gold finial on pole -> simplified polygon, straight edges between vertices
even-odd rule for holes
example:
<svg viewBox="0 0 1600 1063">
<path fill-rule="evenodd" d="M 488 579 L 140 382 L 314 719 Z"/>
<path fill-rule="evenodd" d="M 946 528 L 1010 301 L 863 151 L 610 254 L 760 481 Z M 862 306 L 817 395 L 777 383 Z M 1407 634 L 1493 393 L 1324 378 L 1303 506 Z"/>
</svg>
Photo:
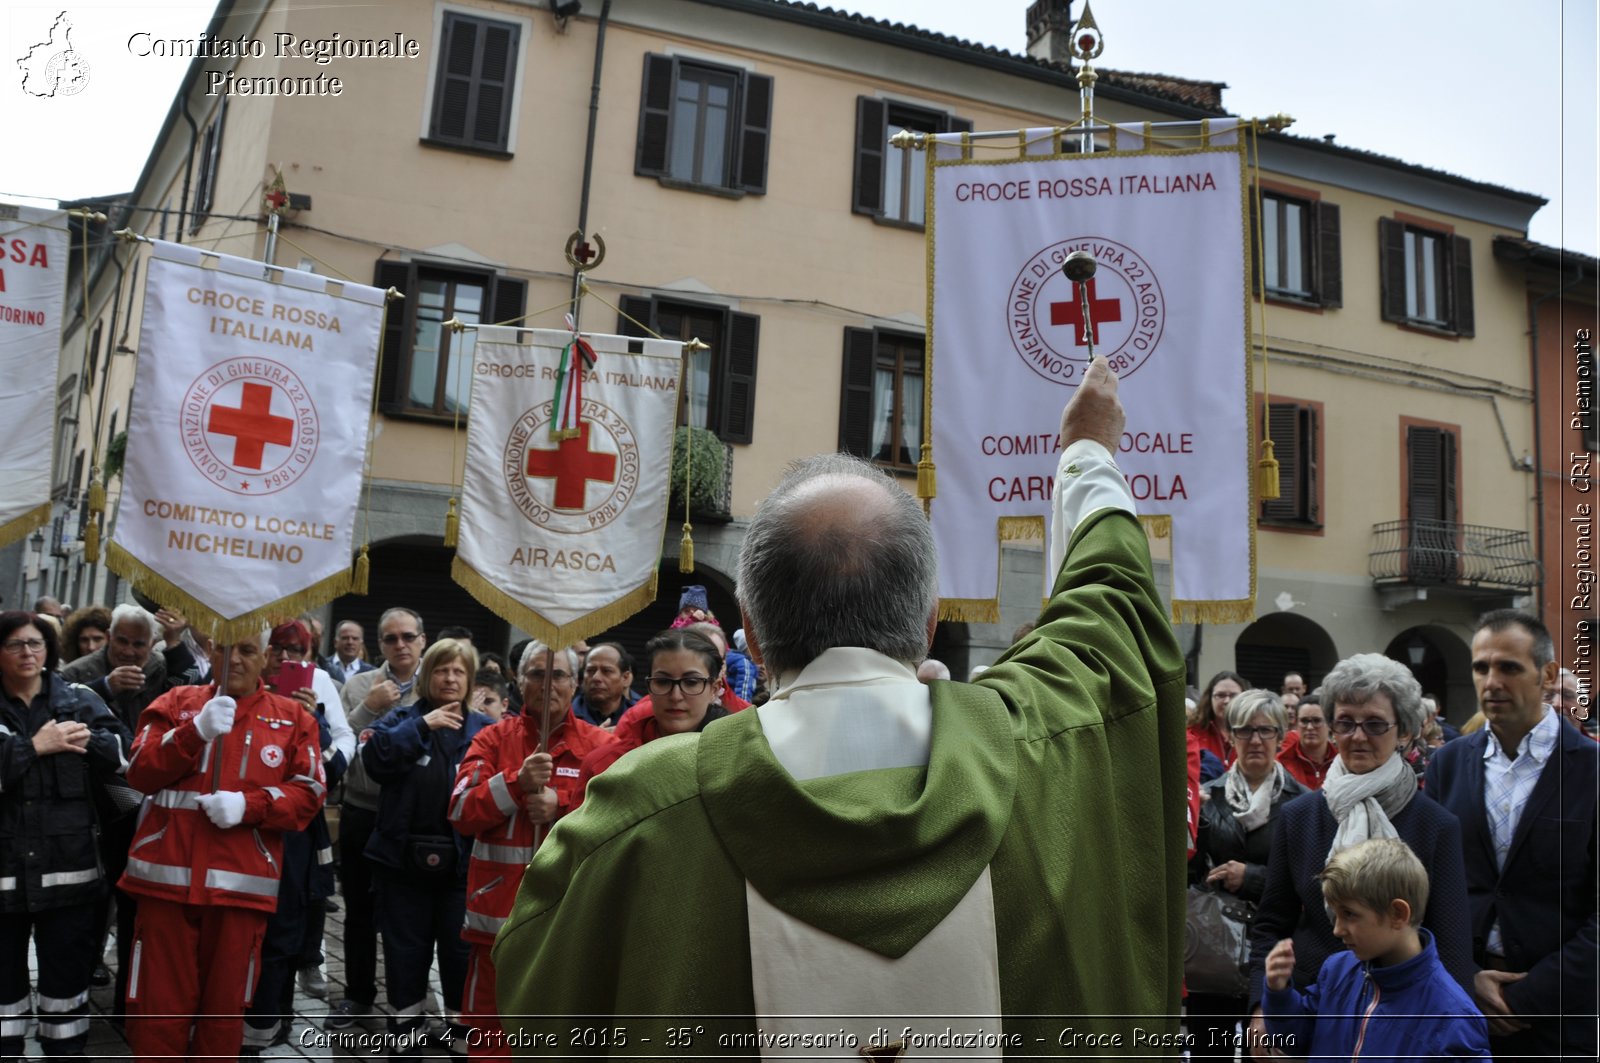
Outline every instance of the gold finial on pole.
<svg viewBox="0 0 1600 1063">
<path fill-rule="evenodd" d="M 1080 123 L 1083 129 L 1080 140 L 1080 152 L 1088 154 L 1094 151 L 1094 135 L 1092 130 L 1094 85 L 1098 79 L 1089 62 L 1099 57 L 1103 50 L 1103 37 L 1094 18 L 1089 4 L 1086 0 L 1082 15 L 1072 31 L 1071 52 L 1081 63 L 1077 76 L 1080 87 Z"/>
<path fill-rule="evenodd" d="M 1294 117 L 1282 112 L 1258 120 L 1262 127 L 1272 132 L 1280 132 L 1295 122 Z"/>
<path fill-rule="evenodd" d="M 903 128 L 889 137 L 888 143 L 895 148 L 906 149 L 923 150 L 926 145 L 926 134 L 918 133 Z"/>
</svg>

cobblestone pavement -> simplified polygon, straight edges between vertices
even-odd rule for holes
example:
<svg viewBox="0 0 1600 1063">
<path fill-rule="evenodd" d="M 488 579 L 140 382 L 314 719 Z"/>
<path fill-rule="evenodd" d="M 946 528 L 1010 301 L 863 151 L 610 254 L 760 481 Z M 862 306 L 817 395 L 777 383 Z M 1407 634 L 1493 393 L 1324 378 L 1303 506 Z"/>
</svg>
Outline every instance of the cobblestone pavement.
<svg viewBox="0 0 1600 1063">
<path fill-rule="evenodd" d="M 340 910 L 328 914 L 324 942 L 327 999 L 320 999 L 303 992 L 297 981 L 294 1005 L 295 1017 L 288 1044 L 268 1049 L 261 1058 L 335 1060 L 380 1057 L 385 1053 L 381 1026 L 370 1032 L 358 1025 L 342 1032 L 323 1031 L 323 1023 L 330 1008 L 344 996 L 344 961 L 343 938 L 345 899 L 341 896 L 335 900 Z M 92 1060 L 127 1058 L 130 1054 L 127 1044 L 110 1019 L 113 988 L 91 989 L 92 1020 L 87 1054 Z M 441 1045 L 432 1049 L 433 1054 L 416 1054 L 406 1058 L 441 1060 L 460 1058 Z M 380 947 L 378 975 L 378 1010 L 384 1010 L 385 978 Z M 27 1043 L 27 1058 L 44 1058 L 37 1039 L 31 1031 Z M 431 972 L 430 985 L 435 1005 L 441 999 L 437 967 Z M 108 941 L 107 960 L 115 963 L 115 945 Z M 442 1030 L 442 1020 L 436 1023 L 436 1030 Z M 438 1020 L 437 1007 L 433 1019 Z"/>
</svg>

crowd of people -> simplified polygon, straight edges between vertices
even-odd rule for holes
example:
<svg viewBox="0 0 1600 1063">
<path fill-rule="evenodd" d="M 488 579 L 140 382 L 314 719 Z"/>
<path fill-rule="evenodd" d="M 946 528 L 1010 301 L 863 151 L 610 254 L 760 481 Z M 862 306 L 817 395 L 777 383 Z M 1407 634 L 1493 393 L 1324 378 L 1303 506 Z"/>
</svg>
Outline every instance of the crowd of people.
<svg viewBox="0 0 1600 1063">
<path fill-rule="evenodd" d="M 47 1056 L 83 1056 L 91 986 L 114 983 L 115 1016 L 139 1059 L 256 1056 L 289 1037 L 293 988 L 327 995 L 321 955 L 330 905 L 344 906 L 345 987 L 324 1027 L 382 1032 L 390 1055 L 423 1050 L 435 1028 L 452 1049 L 477 1058 L 511 1058 L 501 1005 L 523 1031 L 541 1015 L 721 1015 L 800 1035 L 808 1016 L 943 1014 L 954 1024 L 997 1015 L 1020 1045 L 1057 1037 L 1062 1015 L 1099 1046 L 1132 1014 L 1173 1036 L 1183 954 L 1182 878 L 1253 902 L 1248 990 L 1189 997 L 1185 1048 L 1198 1056 L 1595 1057 L 1597 744 L 1582 727 L 1589 694 L 1556 663 L 1549 631 L 1531 614 L 1503 609 L 1480 619 L 1470 650 L 1482 725 L 1451 737 L 1405 665 L 1372 653 L 1343 659 L 1314 688 L 1293 674 L 1273 693 L 1225 671 L 1200 691 L 1181 734 L 1184 669 L 1112 449 L 1123 423 L 1110 371 L 1098 360 L 1065 412 L 1051 556 L 1060 574 L 1038 622 L 971 684 L 951 683 L 924 667 L 936 617 L 933 541 L 916 502 L 872 465 L 835 455 L 800 463 L 761 506 L 748 529 L 738 577 L 747 628 L 730 640 L 697 587 L 685 590 L 677 619 L 643 646 L 518 644 L 504 657 L 479 649 L 465 628 L 427 632 L 421 612 L 395 605 L 378 618 L 376 663 L 360 623 L 338 621 L 325 658 L 321 621 L 308 615 L 215 646 L 171 611 L 128 606 L 0 612 L 0 1058 L 19 1058 L 32 1025 Z M 429 1025 L 430 970 L 438 964 L 440 1026 Z M 338 802 L 337 852 L 324 808 Z M 100 964 L 114 925 L 116 960 Z"/>
</svg>

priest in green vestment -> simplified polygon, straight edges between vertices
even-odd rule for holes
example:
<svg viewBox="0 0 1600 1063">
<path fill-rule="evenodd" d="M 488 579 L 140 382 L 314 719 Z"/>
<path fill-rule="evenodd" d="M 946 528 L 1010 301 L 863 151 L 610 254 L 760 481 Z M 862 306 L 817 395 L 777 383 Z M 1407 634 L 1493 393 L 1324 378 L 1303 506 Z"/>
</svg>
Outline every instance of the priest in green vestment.
<svg viewBox="0 0 1600 1063">
<path fill-rule="evenodd" d="M 501 1016 L 518 1052 L 544 1057 L 567 1054 L 853 1057 L 863 1049 L 915 1058 L 1017 1055 L 1175 1055 L 1184 930 L 1185 811 L 1184 664 L 1153 581 L 1148 546 L 1114 455 L 1125 418 L 1105 359 L 1096 359 L 1063 414 L 1050 553 L 1056 581 L 1036 627 L 972 684 L 916 681 L 936 619 L 936 563 L 930 529 L 915 499 L 872 465 L 835 454 L 799 462 L 757 510 L 742 546 L 738 590 L 748 642 L 777 683 L 773 700 L 694 734 L 663 739 L 631 753 L 593 782 L 583 807 L 557 824 L 533 861 L 494 950 Z"/>
</svg>

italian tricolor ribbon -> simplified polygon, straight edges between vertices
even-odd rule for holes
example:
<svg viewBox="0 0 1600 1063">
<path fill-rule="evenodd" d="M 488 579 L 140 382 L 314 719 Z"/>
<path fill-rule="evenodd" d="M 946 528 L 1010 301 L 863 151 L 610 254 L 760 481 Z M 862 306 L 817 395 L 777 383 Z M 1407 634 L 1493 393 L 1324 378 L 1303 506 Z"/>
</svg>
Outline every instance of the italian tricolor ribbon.
<svg viewBox="0 0 1600 1063">
<path fill-rule="evenodd" d="M 557 371 L 555 405 L 556 415 L 552 418 L 549 436 L 553 441 L 578 437 L 582 402 L 582 383 L 583 371 L 593 369 L 598 358 L 592 346 L 580 336 L 575 336 L 563 347 Z M 574 367 L 572 356 L 575 348 L 581 359 L 581 367 Z"/>
</svg>

